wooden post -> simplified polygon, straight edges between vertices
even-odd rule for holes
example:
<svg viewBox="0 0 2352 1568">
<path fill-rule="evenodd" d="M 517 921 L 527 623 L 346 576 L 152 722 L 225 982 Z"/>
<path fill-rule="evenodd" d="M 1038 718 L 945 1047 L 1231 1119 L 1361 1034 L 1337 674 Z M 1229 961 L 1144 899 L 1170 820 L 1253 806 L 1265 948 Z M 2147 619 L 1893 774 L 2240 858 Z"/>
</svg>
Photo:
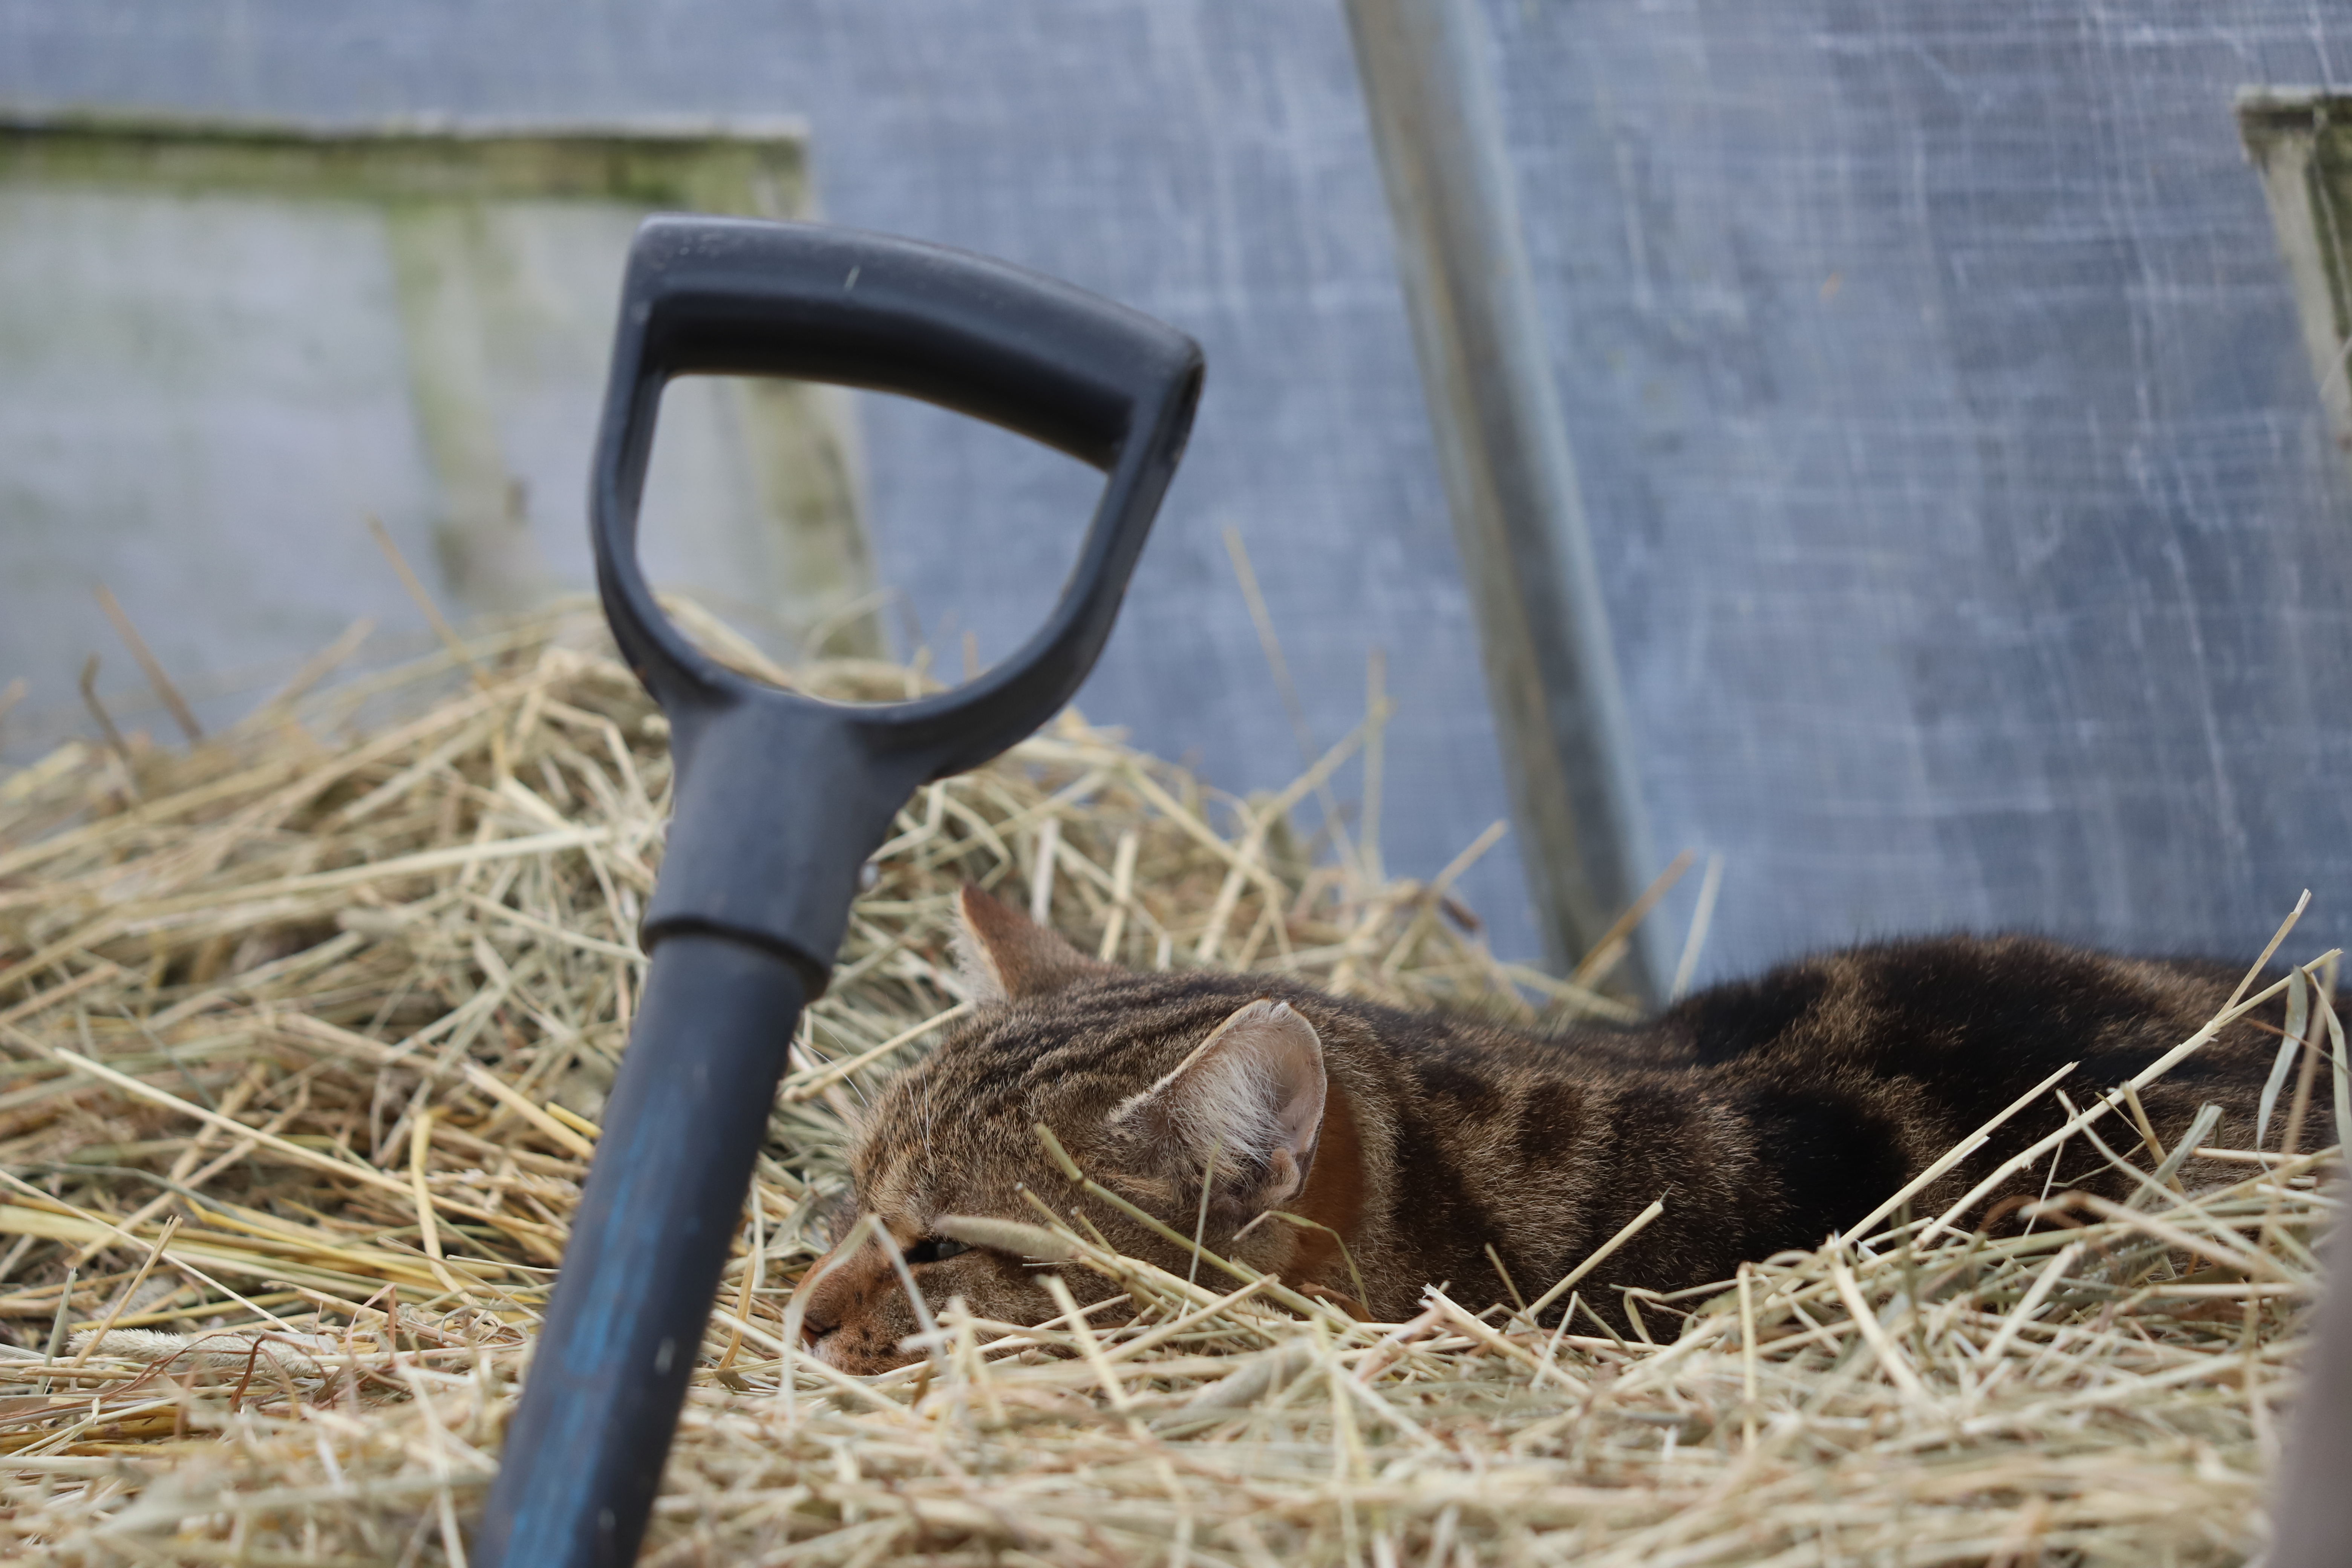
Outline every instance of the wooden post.
<svg viewBox="0 0 2352 1568">
<path fill-rule="evenodd" d="M 1488 689 L 1501 734 L 1525 862 L 1552 963 L 1566 971 L 1642 889 L 1647 847 L 1607 616 L 1532 289 L 1497 111 L 1485 69 L 1488 42 L 1475 0 L 1347 0 L 1349 25 L 1389 200 L 1419 363 L 1467 583 L 1476 609 Z M 1647 999 L 1659 990 L 1651 952 L 1639 936 L 1621 978 Z"/>
<path fill-rule="evenodd" d="M 2333 1243 L 2326 1254 L 2328 1278 L 2324 1295 L 2314 1313 L 2315 1330 L 2305 1352 L 2303 1393 L 2274 1483 L 2273 1539 L 2267 1560 L 2272 1568 L 2340 1568 L 2352 1556 L 2352 1273 L 2345 1266 L 2352 1248 L 2352 1225 L 2339 1222 Z"/>
</svg>

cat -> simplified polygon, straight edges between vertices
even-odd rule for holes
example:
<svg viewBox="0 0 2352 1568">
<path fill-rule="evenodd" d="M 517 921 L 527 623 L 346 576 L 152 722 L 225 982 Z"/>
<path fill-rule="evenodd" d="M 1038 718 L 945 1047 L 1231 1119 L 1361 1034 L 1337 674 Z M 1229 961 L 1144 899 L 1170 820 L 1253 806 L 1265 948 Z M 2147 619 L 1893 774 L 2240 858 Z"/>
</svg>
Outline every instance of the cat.
<svg viewBox="0 0 2352 1568">
<path fill-rule="evenodd" d="M 2081 1064 L 2062 1085 L 2079 1107 L 2191 1035 L 2225 1006 L 2240 974 L 2209 963 L 2119 959 L 2032 937 L 1942 937 L 1874 943 L 1805 960 L 1690 996 L 1645 1024 L 1538 1037 L 1480 1020 L 1398 1011 L 1265 973 L 1136 973 L 1089 957 L 984 891 L 962 890 L 961 958 L 980 1007 L 929 1056 L 887 1084 L 858 1129 L 851 1160 L 857 1209 L 879 1216 L 932 1308 L 959 1294 L 982 1317 L 1024 1325 L 1059 1315 L 1034 1262 L 936 1235 L 931 1221 L 949 1215 L 1039 1222 L 1025 1192 L 1091 1225 L 1121 1250 L 1183 1274 L 1189 1252 L 1082 1190 L 1053 1163 L 1033 1128 L 1045 1122 L 1083 1171 L 1186 1237 L 1205 1220 L 1204 1245 L 1381 1321 L 1411 1317 L 1430 1283 L 1475 1306 L 1538 1294 L 1662 1195 L 1666 1209 L 1580 1288 L 1610 1324 L 1625 1327 L 1616 1284 L 1669 1290 L 1729 1278 L 1741 1261 L 1820 1246 L 2066 1062 Z M 849 1373 L 877 1373 L 916 1358 L 899 1345 L 919 1325 L 892 1261 L 875 1245 L 815 1267 L 802 1288 L 803 1331 L 822 1360 Z M 2209 1142 L 2245 1147 L 2278 1031 L 2242 1019 L 2140 1096 L 2160 1139 L 2178 1139 L 2209 1100 L 2224 1112 Z M 2057 1129 L 2064 1111 L 2046 1094 L 1916 1197 L 1918 1213 L 1940 1213 L 2005 1157 Z M 2065 1146 L 2060 1182 L 2123 1198 L 2127 1179 L 2079 1137 Z M 1977 1225 L 2042 1192 L 2048 1170 L 2037 1167 L 1972 1213 Z M 2112 1148 L 2141 1147 L 2134 1124 L 2117 1113 L 2100 1128 Z M 1240 1232 L 1270 1208 L 1298 1215 L 1322 1229 L 1276 1221 Z"/>
</svg>

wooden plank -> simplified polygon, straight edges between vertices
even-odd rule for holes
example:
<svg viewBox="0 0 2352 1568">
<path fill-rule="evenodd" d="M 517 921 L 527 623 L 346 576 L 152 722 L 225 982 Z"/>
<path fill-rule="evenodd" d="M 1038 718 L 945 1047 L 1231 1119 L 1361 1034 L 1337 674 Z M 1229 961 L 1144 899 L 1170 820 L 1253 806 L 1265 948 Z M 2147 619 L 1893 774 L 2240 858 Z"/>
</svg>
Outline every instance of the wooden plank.
<svg viewBox="0 0 2352 1568">
<path fill-rule="evenodd" d="M 1389 200 L 1421 374 L 1464 566 L 1477 616 L 1488 689 L 1505 748 L 1511 799 L 1549 960 L 1564 973 L 1643 887 L 1644 831 L 1615 658 L 1578 484 L 1535 303 L 1497 111 L 1486 76 L 1486 38 L 1474 0 L 1349 0 L 1348 16 Z M 1652 956 L 1638 939 L 1625 974 L 1645 996 L 1656 991 Z"/>
</svg>

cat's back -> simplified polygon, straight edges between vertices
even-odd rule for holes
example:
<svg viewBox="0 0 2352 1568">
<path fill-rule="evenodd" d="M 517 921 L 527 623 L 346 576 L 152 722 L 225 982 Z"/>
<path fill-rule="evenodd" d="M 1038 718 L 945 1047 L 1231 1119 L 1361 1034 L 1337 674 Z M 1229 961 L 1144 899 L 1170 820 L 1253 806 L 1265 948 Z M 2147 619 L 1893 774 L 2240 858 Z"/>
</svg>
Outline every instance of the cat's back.
<svg viewBox="0 0 2352 1568">
<path fill-rule="evenodd" d="M 1656 1058 L 1730 1080 L 1789 1082 L 1895 1079 L 1931 1089 L 1963 1115 L 1990 1112 L 2070 1061 L 2079 1082 L 2103 1089 L 2137 1073 L 2204 1026 L 2225 1007 L 2242 973 L 2206 960 L 2121 957 L 2030 935 L 1951 935 L 1868 943 L 1782 964 L 1759 976 L 1714 987 L 1668 1009 L 1654 1026 Z M 2241 1021 L 2175 1070 L 2179 1087 L 2240 1085 L 2266 1068 L 2271 1054 L 2257 1026 Z"/>
<path fill-rule="evenodd" d="M 1041 1061 L 1034 1032 L 1022 1044 L 1031 1071 L 1068 1072 L 1085 1057 L 1127 1058 L 1144 1038 L 1157 1037 L 1154 1065 L 1240 1002 L 1265 995 L 1289 1002 L 1321 1030 L 1336 1055 L 1367 1068 L 1378 1063 L 1428 1089 L 1508 1090 L 1532 1079 L 1569 1076 L 1624 1080 L 1656 1076 L 1787 1079 L 1860 1074 L 1977 1083 L 1991 1092 L 2029 1072 L 2035 1082 L 2062 1061 L 2079 1061 L 2084 1081 L 2118 1082 L 2199 1029 L 2225 1006 L 2243 971 L 2207 960 L 2118 956 L 2028 934 L 1958 934 L 1871 942 L 1803 957 L 1703 991 L 1636 1025 L 1585 1025 L 1549 1036 L 1469 1014 L 1407 1011 L 1264 974 L 1127 974 L 1075 988 L 1031 1018 L 1052 1015 L 1071 1051 Z M 2238 1024 L 2179 1069 L 2184 1082 L 2266 1068 L 2271 1054 L 2255 1025 Z"/>
</svg>

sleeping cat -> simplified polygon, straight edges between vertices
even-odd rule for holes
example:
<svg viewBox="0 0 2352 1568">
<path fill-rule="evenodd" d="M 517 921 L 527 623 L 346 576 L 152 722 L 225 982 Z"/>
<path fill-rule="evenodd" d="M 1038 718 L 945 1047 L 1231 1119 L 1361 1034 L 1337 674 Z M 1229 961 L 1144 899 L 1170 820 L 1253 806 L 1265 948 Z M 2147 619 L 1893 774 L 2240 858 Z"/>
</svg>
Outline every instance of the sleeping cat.
<svg viewBox="0 0 2352 1568">
<path fill-rule="evenodd" d="M 935 1235 L 931 1221 L 947 1214 L 1038 1222 L 1024 1187 L 1066 1215 L 1081 1215 L 1120 1249 L 1183 1274 L 1188 1253 L 1076 1186 L 1051 1163 L 1033 1128 L 1047 1123 L 1084 1172 L 1188 1237 L 1206 1212 L 1204 1244 L 1313 1292 L 1345 1298 L 1382 1321 L 1411 1316 L 1429 1282 L 1474 1305 L 1538 1294 L 1663 1194 L 1667 1209 L 1580 1288 L 1602 1314 L 1623 1325 L 1614 1284 L 1668 1290 L 1729 1277 L 1740 1261 L 1820 1245 L 2063 1064 L 2081 1064 L 2062 1086 L 2078 1106 L 2147 1065 L 2220 1012 L 2239 976 L 2216 966 L 2116 959 L 2028 937 L 1948 937 L 1871 945 L 1807 960 L 1690 997 L 1645 1025 L 1539 1037 L 1485 1022 L 1396 1011 L 1264 973 L 1134 973 L 1091 959 L 988 894 L 963 890 L 964 968 L 983 1006 L 929 1058 L 887 1084 L 859 1131 L 852 1158 L 857 1207 L 881 1218 L 933 1307 L 960 1293 L 983 1317 L 1028 1324 L 1057 1315 L 1034 1264 Z M 903 1363 L 916 1319 L 889 1260 L 871 1244 L 814 1272 L 803 1294 L 804 1331 L 834 1367 L 866 1373 Z M 2225 1111 L 2210 1142 L 2244 1146 L 2276 1034 L 2242 1020 L 2145 1092 L 2141 1101 L 2168 1147 L 2209 1100 Z M 1939 1213 L 2007 1156 L 2057 1128 L 2064 1112 L 2046 1095 L 1917 1198 L 1920 1213 Z M 2079 1138 L 2066 1147 L 2059 1182 L 2123 1196 L 2121 1177 Z M 1328 1231 L 1274 1221 L 1234 1236 L 1269 1208 L 1297 1214 Z M 2139 1141 L 2120 1114 L 2099 1129 L 2118 1152 Z M 2034 1196 L 2049 1173 L 2037 1168 L 2013 1189 Z"/>
</svg>

